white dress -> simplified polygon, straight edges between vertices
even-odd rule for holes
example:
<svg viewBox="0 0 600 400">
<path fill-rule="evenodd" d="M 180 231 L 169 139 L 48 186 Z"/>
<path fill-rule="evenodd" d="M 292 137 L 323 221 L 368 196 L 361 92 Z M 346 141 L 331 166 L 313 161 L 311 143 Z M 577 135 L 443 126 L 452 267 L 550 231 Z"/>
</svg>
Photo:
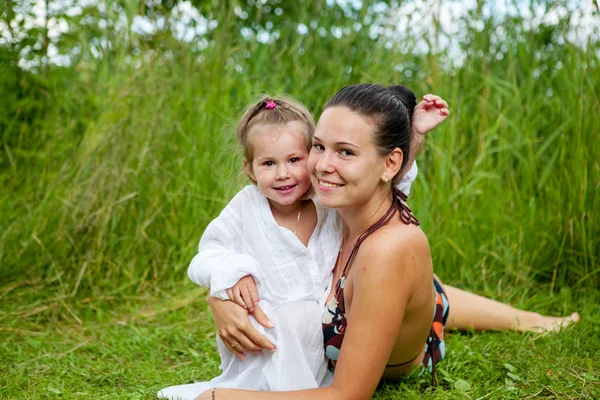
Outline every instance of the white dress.
<svg viewBox="0 0 600 400">
<path fill-rule="evenodd" d="M 217 342 L 220 355 L 222 374 L 210 381 L 168 387 L 158 392 L 158 397 L 176 400 L 192 400 L 203 392 L 216 387 L 268 391 L 282 391 L 315 388 L 330 385 L 332 378 L 324 355 L 321 319 L 325 302 L 331 289 L 332 271 L 341 243 L 341 222 L 335 210 L 316 206 L 318 222 L 306 248 L 289 229 L 278 226 L 271 212 L 268 201 L 255 186 L 247 186 L 234 197 L 217 218 L 208 225 L 199 244 L 199 251 L 190 264 L 188 274 L 191 280 L 200 286 L 209 287 L 211 296 L 227 299 L 226 289 L 233 287 L 243 276 L 250 274 L 254 277 L 260 296 L 260 306 L 276 327 L 267 330 L 250 317 L 252 325 L 277 347 L 274 352 L 264 351 L 260 354 L 246 353 L 246 360 L 239 360 L 226 347 L 217 334 Z M 416 175 L 416 163 L 397 186 L 407 194 Z"/>
<path fill-rule="evenodd" d="M 250 316 L 251 323 L 277 347 L 275 352 L 264 351 L 259 355 L 248 353 L 243 361 L 235 357 L 217 336 L 222 374 L 210 381 L 170 387 L 159 391 L 158 398 L 187 400 L 194 398 L 203 392 L 214 387 L 274 391 L 314 388 L 327 384 L 332 380 L 324 356 L 321 316 L 328 287 L 332 279 L 332 268 L 340 246 L 340 222 L 334 210 L 316 206 L 318 223 L 306 247 L 292 231 L 277 225 L 267 200 L 255 186 L 247 186 L 233 198 L 217 218 L 209 224 L 200 241 L 199 252 L 192 261 L 188 270 L 189 278 L 200 286 L 210 287 L 211 295 L 227 299 L 225 290 L 232 287 L 244 276 L 250 274 L 254 277 L 260 296 L 260 306 L 274 324 L 274 329 L 264 329 Z"/>
</svg>

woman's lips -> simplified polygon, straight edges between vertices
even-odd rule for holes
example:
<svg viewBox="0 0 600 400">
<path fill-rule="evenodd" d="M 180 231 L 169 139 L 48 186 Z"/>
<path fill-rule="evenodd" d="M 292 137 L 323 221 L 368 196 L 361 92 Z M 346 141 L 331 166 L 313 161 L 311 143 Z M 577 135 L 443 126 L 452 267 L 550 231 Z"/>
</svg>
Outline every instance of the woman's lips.
<svg viewBox="0 0 600 400">
<path fill-rule="evenodd" d="M 318 186 L 320 190 L 324 190 L 327 191 L 336 189 L 344 186 L 343 184 L 339 184 L 319 179 L 318 180 Z"/>
</svg>

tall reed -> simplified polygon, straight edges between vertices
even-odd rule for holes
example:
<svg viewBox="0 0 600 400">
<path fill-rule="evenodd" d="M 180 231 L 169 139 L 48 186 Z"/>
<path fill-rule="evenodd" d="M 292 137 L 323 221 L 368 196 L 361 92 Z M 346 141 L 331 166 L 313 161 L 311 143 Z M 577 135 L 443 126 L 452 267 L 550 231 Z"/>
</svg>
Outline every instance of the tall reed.
<svg viewBox="0 0 600 400">
<path fill-rule="evenodd" d="M 239 163 L 231 128 L 244 105 L 261 92 L 286 92 L 307 104 L 318 117 L 321 105 L 340 87 L 354 82 L 404 83 L 418 94 L 437 93 L 449 101 L 452 112 L 449 121 L 428 136 L 423 154 L 418 157 L 420 172 L 410 201 L 430 240 L 436 272 L 448 282 L 502 296 L 502 288 L 542 286 L 551 293 L 569 287 L 578 290 L 600 286 L 598 194 L 600 146 L 596 138 L 600 124 L 598 43 L 590 42 L 583 47 L 566 41 L 548 43 L 542 35 L 518 19 L 486 22 L 483 30 L 472 28 L 462 46 L 463 64 L 453 65 L 448 50 L 421 56 L 380 36 L 378 40 L 369 39 L 367 27 L 345 29 L 341 39 L 312 28 L 306 35 L 298 32 L 297 21 L 310 27 L 311 15 L 301 15 L 278 28 L 278 39 L 266 44 L 233 35 L 239 23 L 223 17 L 203 51 L 165 36 L 160 52 L 147 47 L 135 58 L 124 43 L 111 57 L 81 62 L 72 68 L 51 70 L 45 84 L 44 103 L 43 117 L 28 122 L 16 113 L 13 121 L 21 127 L 3 141 L 0 205 L 0 281 L 15 302 L 35 295 L 41 303 L 51 298 L 75 304 L 89 298 L 125 297 L 158 290 L 185 281 L 185 270 L 204 228 L 240 187 L 236 179 Z M 337 18 L 322 16 L 320 26 L 335 26 Z M 497 24 L 504 25 L 506 34 L 500 47 Z M 220 5 L 216 15 L 230 15 L 233 9 Z M 552 34 L 563 40 L 566 34 L 558 29 Z"/>
</svg>

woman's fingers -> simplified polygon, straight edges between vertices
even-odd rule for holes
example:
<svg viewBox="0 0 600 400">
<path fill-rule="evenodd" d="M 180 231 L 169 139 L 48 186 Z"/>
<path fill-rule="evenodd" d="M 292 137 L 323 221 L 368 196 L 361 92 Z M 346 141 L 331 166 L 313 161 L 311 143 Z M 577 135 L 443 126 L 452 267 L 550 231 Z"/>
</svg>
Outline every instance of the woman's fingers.
<svg viewBox="0 0 600 400">
<path fill-rule="evenodd" d="M 448 103 L 442 99 L 438 100 L 435 101 L 435 105 L 439 108 L 448 108 Z"/>
<path fill-rule="evenodd" d="M 266 339 L 250 322 L 248 318 L 248 311 L 244 309 L 233 301 L 224 301 L 216 298 L 208 297 L 207 301 L 210 307 L 218 334 L 222 339 L 228 349 L 238 356 L 245 351 L 254 351 L 262 349 L 267 349 L 272 350 L 276 347 Z M 260 308 L 256 306 L 253 315 L 258 316 L 257 320 L 266 324 L 267 327 L 273 327 L 264 320 L 269 321 Z M 235 347 L 230 345 L 236 344 Z"/>
<path fill-rule="evenodd" d="M 249 320 L 248 320 L 237 323 L 236 330 L 238 332 L 235 337 L 240 340 L 240 341 L 245 347 L 255 351 L 265 349 L 270 350 L 274 350 L 275 346 L 269 341 L 251 324 Z M 263 315 L 259 318 L 265 319 L 270 322 L 260 307 L 256 306 L 253 315 L 258 322 L 259 320 L 256 315 Z M 267 322 L 269 328 L 273 327 L 273 323 L 269 326 Z"/>
<path fill-rule="evenodd" d="M 242 353 L 249 352 L 258 352 L 263 349 L 258 344 L 253 341 L 252 337 L 261 337 L 260 333 L 256 330 L 248 320 L 237 322 L 235 327 L 230 327 L 222 329 L 219 333 L 224 342 L 228 344 L 238 352 Z"/>
<path fill-rule="evenodd" d="M 275 346 L 268 340 L 248 321 L 237 322 L 237 326 L 233 328 L 224 329 L 219 333 L 224 342 L 231 344 L 240 343 L 234 347 L 239 351 L 244 352 L 248 351 L 275 350 Z M 254 314 L 252 314 L 259 323 L 268 328 L 273 328 L 273 324 L 264 313 L 260 307 L 256 306 Z"/>
<path fill-rule="evenodd" d="M 232 346 L 228 339 L 226 338 L 222 335 L 220 335 L 221 339 L 225 345 L 228 349 L 230 351 L 238 358 L 241 360 L 245 360 L 245 356 L 243 353 L 242 349 L 238 349 L 238 347 L 242 347 L 238 344 L 236 346 Z M 238 343 L 234 341 L 233 344 L 234 344 Z"/>
<path fill-rule="evenodd" d="M 430 94 L 426 94 L 423 98 L 426 103 L 424 106 L 427 107 L 432 105 L 438 108 L 448 108 L 448 103 L 439 96 L 434 95 Z"/>
<path fill-rule="evenodd" d="M 257 322 L 264 327 L 268 329 L 270 329 L 274 327 L 273 323 L 263 311 L 260 307 L 261 306 L 256 306 L 255 311 L 251 313 Z M 267 341 L 269 344 L 271 343 Z"/>
<path fill-rule="evenodd" d="M 236 328 L 239 333 L 234 336 L 238 339 L 240 339 L 240 343 L 245 347 L 254 351 L 265 349 L 273 351 L 275 350 L 275 346 L 251 324 L 249 320 L 238 323 Z M 274 325 L 269 319 L 259 306 L 255 306 L 254 312 L 252 314 L 258 323 L 269 329 L 274 327 Z"/>
<path fill-rule="evenodd" d="M 423 96 L 424 99 L 430 102 L 439 101 L 443 99 L 439 96 L 431 94 L 425 94 L 427 95 Z"/>
<path fill-rule="evenodd" d="M 252 341 L 249 337 L 244 334 L 245 335 L 240 335 L 238 338 L 239 342 L 238 346 L 235 347 L 239 348 L 243 348 L 245 353 L 246 352 L 261 352 L 263 349 Z"/>
<path fill-rule="evenodd" d="M 252 351 L 259 351 L 262 349 L 258 346 L 250 339 L 245 331 L 250 328 L 254 329 L 248 320 L 242 322 L 238 322 L 236 327 L 230 327 L 223 329 L 220 333 L 221 338 L 239 353 L 244 353 Z"/>
</svg>

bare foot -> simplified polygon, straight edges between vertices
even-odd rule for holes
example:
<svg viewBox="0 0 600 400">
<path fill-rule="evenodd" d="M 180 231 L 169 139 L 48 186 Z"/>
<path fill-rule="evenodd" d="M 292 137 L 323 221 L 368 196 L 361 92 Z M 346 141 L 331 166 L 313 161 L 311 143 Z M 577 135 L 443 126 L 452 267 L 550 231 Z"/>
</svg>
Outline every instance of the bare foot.
<svg viewBox="0 0 600 400">
<path fill-rule="evenodd" d="M 534 314 L 530 321 L 522 321 L 517 328 L 518 331 L 529 331 L 539 333 L 547 333 L 560 331 L 573 323 L 576 323 L 580 321 L 580 316 L 576 311 L 569 316 L 565 317 L 554 317 L 544 316 L 540 314 Z"/>
</svg>

